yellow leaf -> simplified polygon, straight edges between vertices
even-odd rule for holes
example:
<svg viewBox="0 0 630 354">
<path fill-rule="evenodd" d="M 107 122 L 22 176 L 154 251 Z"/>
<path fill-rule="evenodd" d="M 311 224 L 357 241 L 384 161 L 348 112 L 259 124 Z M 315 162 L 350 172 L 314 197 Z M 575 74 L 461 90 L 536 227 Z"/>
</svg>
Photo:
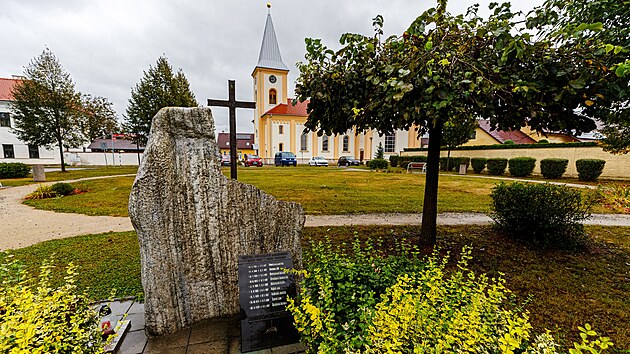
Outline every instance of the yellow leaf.
<svg viewBox="0 0 630 354">
<path fill-rule="evenodd" d="M 586 99 L 585 104 L 590 107 L 591 106 L 595 103 L 595 102 L 591 100 L 587 100 Z"/>
</svg>

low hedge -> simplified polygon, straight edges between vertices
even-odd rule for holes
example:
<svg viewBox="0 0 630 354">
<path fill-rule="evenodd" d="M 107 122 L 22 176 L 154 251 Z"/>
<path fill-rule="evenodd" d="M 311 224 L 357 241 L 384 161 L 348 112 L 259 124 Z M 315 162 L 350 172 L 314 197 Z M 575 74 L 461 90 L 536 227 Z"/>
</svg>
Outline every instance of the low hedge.
<svg viewBox="0 0 630 354">
<path fill-rule="evenodd" d="M 370 169 L 387 169 L 389 164 L 388 165 L 388 161 L 384 159 L 373 159 L 369 161 L 368 162 L 367 164 Z"/>
<path fill-rule="evenodd" d="M 450 157 L 450 161 L 448 163 L 448 171 L 454 171 L 458 169 L 460 165 L 461 164 L 465 164 L 468 166 L 470 162 L 470 158 L 468 157 Z M 440 170 L 445 171 L 447 171 L 447 162 L 448 158 L 446 157 L 441 157 L 440 160 Z"/>
<path fill-rule="evenodd" d="M 552 179 L 556 179 L 561 178 L 566 171 L 568 165 L 569 159 L 553 158 L 548 158 L 541 160 L 540 165 L 541 173 L 544 178 Z"/>
<path fill-rule="evenodd" d="M 30 172 L 31 167 L 25 164 L 17 162 L 12 163 L 0 163 L 0 179 L 17 178 L 23 178 L 27 177 Z"/>
<path fill-rule="evenodd" d="M 578 179 L 581 181 L 595 181 L 602 174 L 606 161 L 597 159 L 580 159 L 576 161 L 576 167 L 578 174 Z"/>
<path fill-rule="evenodd" d="M 494 175 L 503 175 L 508 164 L 508 159 L 504 158 L 489 158 L 491 159 L 487 159 L 487 167 L 489 174 Z"/>
<path fill-rule="evenodd" d="M 471 160 L 471 164 L 473 169 L 475 173 L 479 174 L 484 170 L 486 166 L 487 158 L 472 158 Z"/>
<path fill-rule="evenodd" d="M 390 155 L 389 158 L 389 162 L 392 168 L 393 167 L 397 167 L 398 165 L 399 156 L 397 155 Z"/>
<path fill-rule="evenodd" d="M 522 149 L 545 148 L 560 148 L 573 147 L 571 148 L 580 147 L 595 147 L 599 145 L 594 142 L 571 142 L 569 143 L 545 143 L 523 144 L 516 144 L 512 145 L 508 144 L 479 145 L 473 146 L 459 146 L 450 150 L 482 150 L 505 149 Z M 404 148 L 403 151 L 407 152 L 418 151 L 428 151 L 428 148 Z"/>
<path fill-rule="evenodd" d="M 529 157 L 517 157 L 509 159 L 508 164 L 508 168 L 511 175 L 515 177 L 523 177 L 530 176 L 534 170 L 535 166 L 536 159 Z"/>
<path fill-rule="evenodd" d="M 409 163 L 412 162 L 427 162 L 427 156 L 421 155 L 416 155 L 414 156 L 398 156 L 397 161 L 397 165 L 404 169 L 406 169 Z M 390 158 L 390 163 L 391 161 L 391 156 Z"/>
</svg>

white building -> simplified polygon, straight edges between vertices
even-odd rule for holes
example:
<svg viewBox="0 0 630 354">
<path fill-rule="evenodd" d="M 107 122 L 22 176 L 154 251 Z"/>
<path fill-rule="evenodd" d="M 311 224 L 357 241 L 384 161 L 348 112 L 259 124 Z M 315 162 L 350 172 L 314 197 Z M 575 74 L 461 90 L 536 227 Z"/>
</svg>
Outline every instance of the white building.
<svg viewBox="0 0 630 354">
<path fill-rule="evenodd" d="M 43 147 L 29 145 L 22 141 L 13 133 L 11 128 L 15 126 L 15 122 L 11 110 L 10 104 L 13 98 L 11 93 L 12 89 L 19 79 L 0 78 L 0 143 L 1 147 L 0 154 L 0 162 L 20 162 L 28 164 L 60 164 L 60 159 L 58 151 L 53 150 L 49 150 Z"/>
</svg>

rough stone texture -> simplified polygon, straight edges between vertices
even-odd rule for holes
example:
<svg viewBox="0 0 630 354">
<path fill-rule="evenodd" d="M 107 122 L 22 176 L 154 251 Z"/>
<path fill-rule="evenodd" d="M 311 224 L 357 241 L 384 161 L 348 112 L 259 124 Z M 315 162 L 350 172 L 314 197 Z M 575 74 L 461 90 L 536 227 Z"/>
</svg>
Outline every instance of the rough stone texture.
<svg viewBox="0 0 630 354">
<path fill-rule="evenodd" d="M 44 182 L 46 181 L 46 177 L 44 167 L 44 165 L 33 165 L 32 168 L 32 172 L 33 178 L 35 182 Z"/>
<path fill-rule="evenodd" d="M 129 214 L 139 239 L 141 257 L 142 281 L 145 293 L 145 317 L 147 330 L 152 336 L 171 333 L 207 318 L 239 314 L 237 260 L 238 255 L 267 253 L 287 250 L 292 252 L 295 265 L 301 266 L 300 233 L 305 220 L 303 209 L 299 204 L 279 201 L 250 185 L 227 179 L 221 172 L 213 118 L 209 108 L 163 108 L 153 119 L 150 136 L 143 160 L 132 188 L 129 203 Z"/>
</svg>

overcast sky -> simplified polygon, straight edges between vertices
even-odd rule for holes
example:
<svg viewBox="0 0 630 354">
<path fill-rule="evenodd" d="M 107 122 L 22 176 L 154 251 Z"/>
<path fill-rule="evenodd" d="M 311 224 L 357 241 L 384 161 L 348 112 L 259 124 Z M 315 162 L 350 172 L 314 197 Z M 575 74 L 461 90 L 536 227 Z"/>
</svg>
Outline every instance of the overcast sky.
<svg viewBox="0 0 630 354">
<path fill-rule="evenodd" d="M 181 0 L 175 1 L 153 0 L 0 0 L 0 78 L 23 74 L 23 68 L 47 46 L 56 55 L 75 82 L 78 91 L 108 98 L 112 102 L 120 120 L 125 112 L 132 87 L 140 80 L 146 70 L 162 55 L 166 56 L 175 70 L 182 68 L 199 103 L 205 105 L 208 98 L 227 99 L 227 79 L 236 79 L 237 99 L 250 101 L 254 99 L 251 74 L 257 62 L 267 12 L 266 1 L 258 0 L 204 1 Z M 371 18 L 381 13 L 385 20 L 385 34 L 401 34 L 422 11 L 435 5 L 434 1 L 402 0 L 320 0 L 314 1 L 292 0 L 277 0 L 272 2 L 271 12 L 283 60 L 289 68 L 290 95 L 292 95 L 294 81 L 299 74 L 295 66 L 296 62 L 303 60 L 305 50 L 304 37 L 321 38 L 326 45 L 335 47 L 341 34 L 348 32 L 372 34 Z M 491 1 L 450 0 L 448 9 L 452 14 L 464 13 L 471 4 L 480 3 L 483 15 L 488 13 L 487 5 Z M 253 110 L 237 110 L 238 130 L 242 132 L 253 132 Z M 227 108 L 212 108 L 218 131 L 228 130 Z M 513 9 L 526 12 L 541 4 L 543 0 L 513 1 Z"/>
</svg>

